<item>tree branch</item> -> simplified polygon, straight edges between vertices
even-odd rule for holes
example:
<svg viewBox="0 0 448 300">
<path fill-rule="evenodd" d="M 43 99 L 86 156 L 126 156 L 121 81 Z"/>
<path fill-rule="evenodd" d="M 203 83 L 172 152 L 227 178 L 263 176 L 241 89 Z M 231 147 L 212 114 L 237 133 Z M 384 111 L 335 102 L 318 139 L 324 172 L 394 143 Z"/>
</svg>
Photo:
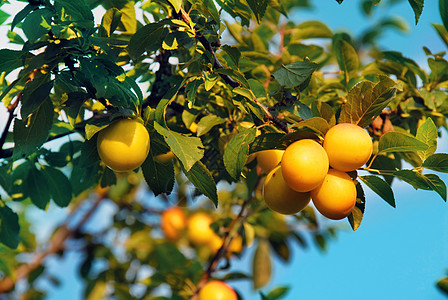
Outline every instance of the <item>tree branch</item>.
<svg viewBox="0 0 448 300">
<path fill-rule="evenodd" d="M 208 282 L 211 275 L 216 269 L 218 265 L 220 259 L 226 254 L 231 243 L 235 235 L 230 236 L 230 234 L 239 221 L 241 225 L 248 216 L 243 216 L 245 209 L 249 202 L 250 202 L 251 198 L 245 200 L 241 206 L 240 212 L 237 216 L 231 223 L 228 227 L 225 234 L 223 238 L 222 244 L 210 262 L 205 272 L 202 276 L 197 285 L 196 284 L 196 289 L 190 299 L 191 300 L 197 300 L 200 291 L 204 286 Z"/>
<path fill-rule="evenodd" d="M 105 197 L 105 194 L 99 194 L 95 200 L 91 207 L 79 222 L 73 229 L 69 228 L 68 222 L 66 222 L 58 228 L 52 238 L 49 246 L 44 252 L 37 254 L 31 262 L 20 265 L 15 271 L 13 276 L 4 278 L 0 280 L 0 294 L 9 292 L 13 290 L 16 282 L 27 277 L 32 272 L 42 265 L 44 261 L 48 256 L 56 253 L 64 249 L 65 241 L 72 237 L 77 232 L 82 229 L 82 228 L 90 218 L 101 202 Z M 77 212 L 75 210 L 72 215 Z"/>
</svg>

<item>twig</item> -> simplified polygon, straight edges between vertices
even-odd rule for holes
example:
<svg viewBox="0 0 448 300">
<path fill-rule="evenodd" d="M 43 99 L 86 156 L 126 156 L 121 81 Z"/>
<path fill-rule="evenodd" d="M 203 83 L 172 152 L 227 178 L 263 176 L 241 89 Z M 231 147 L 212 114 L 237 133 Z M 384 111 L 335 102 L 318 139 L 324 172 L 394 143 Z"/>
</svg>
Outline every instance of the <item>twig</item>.
<svg viewBox="0 0 448 300">
<path fill-rule="evenodd" d="M 222 241 L 222 244 L 210 262 L 205 272 L 202 276 L 197 285 L 196 284 L 196 289 L 192 296 L 189 300 L 198 300 L 198 295 L 200 291 L 208 281 L 211 275 L 216 269 L 219 261 L 227 251 L 233 238 L 230 234 L 238 222 L 244 221 L 246 217 L 242 216 L 248 203 L 250 202 L 251 198 L 245 200 L 241 206 L 240 212 L 237 216 L 231 223 L 228 227 Z"/>
<path fill-rule="evenodd" d="M 265 113 L 265 114 L 269 121 L 270 121 L 273 123 L 279 128 L 285 132 L 288 133 L 292 132 L 292 130 L 291 129 L 287 127 L 286 123 L 284 122 L 276 116 L 273 115 L 266 106 L 265 106 L 256 99 L 253 100 L 262 108 Z"/>
<path fill-rule="evenodd" d="M 216 69 L 220 69 L 224 68 L 224 67 L 218 59 L 213 48 L 211 43 L 203 36 L 201 32 L 199 32 L 198 28 L 195 27 L 196 31 L 196 37 L 201 44 L 203 45 L 205 49 L 211 53 L 213 58 L 213 67 Z M 223 74 L 219 74 L 223 80 L 233 88 L 241 86 L 240 85 L 240 84 L 227 75 Z M 180 15 L 176 16 L 179 18 L 183 18 L 181 19 L 186 22 L 189 26 L 191 21 L 188 15 L 183 8 L 181 8 Z"/>
<path fill-rule="evenodd" d="M 64 245 L 65 241 L 77 233 L 90 218 L 106 195 L 100 193 L 91 207 L 76 226 L 72 229 L 70 229 L 67 222 L 59 227 L 51 239 L 51 243 L 45 251 L 36 255 L 34 259 L 30 262 L 19 266 L 11 277 L 5 277 L 0 280 L 0 294 L 9 292 L 13 290 L 16 282 L 27 277 L 32 272 L 38 268 L 48 256 L 56 253 L 64 249 Z"/>
</svg>

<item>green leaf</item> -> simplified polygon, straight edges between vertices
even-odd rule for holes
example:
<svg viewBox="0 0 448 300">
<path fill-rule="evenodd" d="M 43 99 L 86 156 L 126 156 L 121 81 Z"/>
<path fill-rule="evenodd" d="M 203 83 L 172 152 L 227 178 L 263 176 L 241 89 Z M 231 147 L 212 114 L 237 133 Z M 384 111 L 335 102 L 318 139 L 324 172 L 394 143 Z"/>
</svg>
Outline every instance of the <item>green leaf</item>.
<svg viewBox="0 0 448 300">
<path fill-rule="evenodd" d="M 258 0 L 260 1 L 254 0 L 247 0 L 247 4 L 248 3 L 250 8 L 254 14 L 258 23 L 260 23 L 265 14 L 267 6 L 270 1 L 268 0 Z"/>
<path fill-rule="evenodd" d="M 110 36 L 115 30 L 119 24 L 120 20 L 121 20 L 122 14 L 119 10 L 115 8 L 110 8 L 112 9 L 107 10 L 102 19 L 102 25 L 106 32 L 107 32 L 107 36 Z"/>
<path fill-rule="evenodd" d="M 168 0 L 169 4 L 170 2 L 174 8 L 177 14 L 178 12 L 179 14 L 182 4 L 182 0 Z"/>
<path fill-rule="evenodd" d="M 197 130 L 197 136 L 201 136 L 209 132 L 214 126 L 219 125 L 226 122 L 227 120 L 223 118 L 213 115 L 210 114 L 200 119 Z"/>
<path fill-rule="evenodd" d="M 162 20 L 155 23 L 151 23 L 146 25 L 139 29 L 137 31 L 131 38 L 129 44 L 128 51 L 130 56 L 133 60 L 137 60 L 146 50 L 149 54 L 150 53 L 157 50 L 161 48 L 164 37 L 168 34 L 168 30 L 164 27 L 171 22 L 168 20 Z"/>
<path fill-rule="evenodd" d="M 428 183 L 432 190 L 436 191 L 442 198 L 446 203 L 447 197 L 447 189 L 445 184 L 444 181 L 441 180 L 440 177 L 434 174 L 426 174 L 428 175 L 423 175 Z"/>
<path fill-rule="evenodd" d="M 202 72 L 203 76 L 205 89 L 206 91 L 210 91 L 216 83 L 218 81 L 219 77 L 217 74 L 203 71 L 205 72 Z"/>
<path fill-rule="evenodd" d="M 184 168 L 187 172 L 203 157 L 204 153 L 203 146 L 200 138 L 194 137 L 189 137 L 176 132 L 170 130 L 163 127 L 157 123 L 154 123 L 154 127 L 158 133 L 164 137 L 165 141 L 178 159 L 181 161 Z"/>
<path fill-rule="evenodd" d="M 358 177 L 361 181 L 365 183 L 369 188 L 377 194 L 383 199 L 390 205 L 393 207 L 396 207 L 393 191 L 389 184 L 382 179 L 376 176 L 370 175 L 366 175 L 368 176 L 362 176 Z"/>
<path fill-rule="evenodd" d="M 394 173 L 394 176 L 412 185 L 416 189 L 432 190 L 436 192 L 441 196 L 444 201 L 446 201 L 447 195 L 447 191 L 445 183 L 435 174 L 429 174 L 425 175 L 409 170 L 401 170 Z"/>
<path fill-rule="evenodd" d="M 77 1 L 69 0 L 55 0 L 55 5 L 56 9 L 60 12 L 64 11 L 67 16 L 72 20 L 77 22 L 78 24 L 86 22 L 87 24 L 91 23 L 92 27 L 93 25 L 94 17 L 92 11 L 88 6 L 85 0 L 75 0 Z"/>
<path fill-rule="evenodd" d="M 337 38 L 333 40 L 333 51 L 335 54 L 340 70 L 344 72 L 345 74 L 346 83 L 348 83 L 350 79 L 357 76 L 356 72 L 358 71 L 360 63 L 358 55 L 356 51 L 353 46 L 342 38 Z"/>
<path fill-rule="evenodd" d="M 286 145 L 281 144 L 283 143 L 280 140 L 286 135 L 279 133 L 265 133 L 267 134 L 262 134 L 256 137 L 254 141 L 250 146 L 250 153 L 253 153 L 265 150 L 275 149 L 279 148 L 283 145 L 286 149 Z"/>
<path fill-rule="evenodd" d="M 78 166 L 82 167 L 86 167 L 91 166 L 97 164 L 100 160 L 100 159 L 97 148 L 97 137 L 99 136 L 94 136 L 93 138 L 85 140 L 82 144 L 81 149 L 81 155 L 78 162 Z"/>
<path fill-rule="evenodd" d="M 311 20 L 313 21 L 306 21 L 301 23 L 297 27 L 293 29 L 292 38 L 293 41 L 298 41 L 306 39 L 323 38 L 332 38 L 333 34 L 329 27 L 325 24 L 319 21 Z"/>
<path fill-rule="evenodd" d="M 50 200 L 50 192 L 48 188 L 44 188 L 49 186 L 49 184 L 45 176 L 42 171 L 40 171 L 33 166 L 32 166 L 29 171 L 27 175 L 25 180 L 26 184 L 24 194 L 30 197 L 33 204 L 39 208 L 45 210 Z"/>
<path fill-rule="evenodd" d="M 100 184 L 100 185 L 102 188 L 115 185 L 116 183 L 117 185 L 117 177 L 114 171 L 107 167 L 105 167 L 101 177 Z"/>
<path fill-rule="evenodd" d="M 24 52 L 15 50 L 4 49 L 0 49 L 0 57 L 2 58 L 0 61 L 0 72 L 4 72 L 8 74 L 12 71 L 22 66 L 23 62 L 23 58 Z"/>
<path fill-rule="evenodd" d="M 154 138 L 151 137 L 151 143 L 150 152 L 145 161 L 141 166 L 144 178 L 150 188 L 153 192 L 155 196 L 163 193 L 170 194 L 174 186 L 174 175 L 175 177 L 173 162 L 169 161 L 165 163 L 160 163 L 154 160 L 154 147 L 157 142 Z"/>
<path fill-rule="evenodd" d="M 25 43 L 24 39 L 18 34 L 12 31 L 8 31 L 7 36 L 9 40 L 10 43 L 21 45 L 23 46 Z"/>
<path fill-rule="evenodd" d="M 223 157 L 225 167 L 230 176 L 236 180 L 239 180 L 243 168 L 247 160 L 249 152 L 249 146 L 254 140 L 257 132 L 256 128 L 249 128 L 239 133 L 232 138 L 225 149 Z"/>
<path fill-rule="evenodd" d="M 273 75 L 280 84 L 286 88 L 293 88 L 298 86 L 303 83 L 310 78 L 313 72 L 317 69 L 318 65 L 315 63 L 308 61 L 300 61 L 287 65 L 282 65 L 280 69 L 274 72 Z"/>
<path fill-rule="evenodd" d="M 302 121 L 296 124 L 295 127 L 299 128 L 308 128 L 314 131 L 323 137 L 324 137 L 326 133 L 330 128 L 328 122 L 324 119 L 320 117 L 312 117 L 312 118 Z"/>
<path fill-rule="evenodd" d="M 277 287 L 270 291 L 267 296 L 267 299 L 271 300 L 275 300 L 283 298 L 289 292 L 290 288 L 285 286 L 279 286 L 281 287 Z"/>
<path fill-rule="evenodd" d="M 13 30 L 17 24 L 18 24 L 24 19 L 33 11 L 37 9 L 39 6 L 35 4 L 28 4 L 20 11 L 15 15 L 13 21 L 12 21 L 10 30 L 13 31 Z"/>
<path fill-rule="evenodd" d="M 66 207 L 71 202 L 72 198 L 72 187 L 70 182 L 66 176 L 59 170 L 55 168 L 51 167 L 44 167 L 42 171 L 48 183 L 47 189 L 48 189 L 53 200 L 59 207 Z"/>
<path fill-rule="evenodd" d="M 48 81 L 50 78 L 50 76 L 39 76 L 26 85 L 23 91 L 22 98 L 21 117 L 26 118 L 33 112 L 49 97 L 51 89 L 53 88 L 54 81 Z"/>
<path fill-rule="evenodd" d="M 198 190 L 212 201 L 216 208 L 218 205 L 218 200 L 216 184 L 210 172 L 205 165 L 201 161 L 197 161 L 189 171 L 184 170 L 185 174 L 189 180 Z"/>
<path fill-rule="evenodd" d="M 437 32 L 445 44 L 446 45 L 448 46 L 448 31 L 443 25 L 439 24 L 431 24 Z"/>
<path fill-rule="evenodd" d="M 46 8 L 42 8 L 34 11 L 26 17 L 22 25 L 22 29 L 25 35 L 31 43 L 33 43 L 51 30 L 51 25 L 52 21 L 53 13 L 50 9 Z"/>
<path fill-rule="evenodd" d="M 237 67 L 239 66 L 239 62 L 241 57 L 241 53 L 239 49 L 236 47 L 231 46 L 227 45 L 224 45 L 221 47 L 223 51 L 224 50 L 231 59 L 234 65 Z"/>
<path fill-rule="evenodd" d="M 439 0 L 439 10 L 442 21 L 444 26 L 447 31 L 448 29 L 448 0 Z"/>
<path fill-rule="evenodd" d="M 270 250 L 269 243 L 265 240 L 260 239 L 256 250 L 254 256 L 252 264 L 253 274 L 253 285 L 254 289 L 258 289 L 266 285 L 269 281 L 271 277 L 271 255 Z"/>
<path fill-rule="evenodd" d="M 195 103 L 197 92 L 199 88 L 200 85 L 205 82 L 204 81 L 203 78 L 198 78 L 188 83 L 185 88 L 187 99 L 194 105 Z"/>
<path fill-rule="evenodd" d="M 365 195 L 362 187 L 360 183 L 356 182 L 357 197 L 355 206 L 347 218 L 354 232 L 358 229 L 361 224 L 363 217 L 365 209 Z"/>
<path fill-rule="evenodd" d="M 445 277 L 437 281 L 436 285 L 438 289 L 446 295 L 448 296 L 448 277 Z"/>
<path fill-rule="evenodd" d="M 415 172 L 411 170 L 401 170 L 394 172 L 394 176 L 406 182 L 411 185 L 416 189 L 430 190 L 432 189 L 428 183 L 425 179 L 423 175 L 417 172 Z"/>
<path fill-rule="evenodd" d="M 431 118 L 427 118 L 427 119 L 424 123 L 420 125 L 418 129 L 417 128 L 416 138 L 422 142 L 428 145 L 428 149 L 424 151 L 418 151 L 417 153 L 423 162 L 430 156 L 436 152 L 437 146 L 438 131 L 436 126 Z"/>
<path fill-rule="evenodd" d="M 12 249 L 16 249 L 20 242 L 19 231 L 20 233 L 20 228 L 18 215 L 7 206 L 2 206 L 0 209 L 0 242 Z"/>
<path fill-rule="evenodd" d="M 437 153 L 430 156 L 423 162 L 422 167 L 429 169 L 430 169 L 437 172 L 448 173 L 448 154 L 444 153 Z"/>
<path fill-rule="evenodd" d="M 399 132 L 388 132 L 380 138 L 378 148 L 378 152 L 385 152 L 383 153 L 392 152 L 406 152 L 421 151 L 425 151 L 428 149 L 428 145 L 422 142 L 416 138 L 410 135 Z"/>
<path fill-rule="evenodd" d="M 155 118 L 156 122 L 161 123 L 159 124 L 164 124 L 166 123 L 165 119 L 165 115 L 166 107 L 173 101 L 177 94 L 184 84 L 186 80 L 181 77 L 172 77 L 172 81 L 170 82 L 171 86 L 171 87 L 168 91 L 163 97 L 158 104 L 156 108 Z"/>
<path fill-rule="evenodd" d="M 50 100 L 48 99 L 26 120 L 22 120 L 16 119 L 14 123 L 14 141 L 15 145 L 13 155 L 16 158 L 30 155 L 46 141 L 53 123 L 53 106 Z"/>
<path fill-rule="evenodd" d="M 212 17 L 215 22 L 219 25 L 220 23 L 220 14 L 217 9 L 215 5 L 213 0 L 202 0 L 203 3 Z"/>
<path fill-rule="evenodd" d="M 408 0 L 409 3 L 414 11 L 416 24 L 417 24 L 421 15 L 423 11 L 424 4 L 424 0 Z"/>
<path fill-rule="evenodd" d="M 362 81 L 350 90 L 347 96 L 347 102 L 342 105 L 341 112 L 339 119 L 339 123 L 351 123 L 356 124 L 363 128 L 369 125 L 381 112 L 390 102 L 394 97 L 396 90 L 394 81 L 385 76 L 379 76 L 379 82 L 375 84 L 369 81 Z"/>
</svg>

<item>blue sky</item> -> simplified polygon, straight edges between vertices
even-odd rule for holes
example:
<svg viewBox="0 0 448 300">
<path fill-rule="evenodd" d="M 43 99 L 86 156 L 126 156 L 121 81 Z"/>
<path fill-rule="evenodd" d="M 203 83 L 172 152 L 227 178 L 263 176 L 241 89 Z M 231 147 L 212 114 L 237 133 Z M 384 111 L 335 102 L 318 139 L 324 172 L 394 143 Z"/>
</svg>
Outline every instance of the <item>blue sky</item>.
<svg viewBox="0 0 448 300">
<path fill-rule="evenodd" d="M 366 188 L 367 204 L 364 220 L 358 231 L 352 232 L 345 220 L 339 223 L 344 229 L 338 232 L 338 238 L 330 243 L 328 252 L 322 254 L 313 246 L 305 250 L 294 246 L 292 264 L 285 265 L 277 260 L 273 267 L 273 278 L 264 291 L 280 285 L 288 285 L 292 288 L 285 300 L 308 299 L 342 299 L 346 300 L 357 299 L 446 299 L 435 287 L 435 281 L 443 275 L 448 266 L 448 205 L 434 192 L 416 191 L 410 186 L 402 184 L 394 184 L 397 206 L 395 210 Z M 405 55 L 420 62 L 425 61 L 422 45 L 426 45 L 434 52 L 446 49 L 430 25 L 431 22 L 441 23 L 436 0 L 427 0 L 419 24 L 415 27 L 413 12 L 407 1 L 395 5 L 389 13 L 399 14 L 409 23 L 410 31 L 408 35 L 389 33 L 380 40 L 381 45 L 390 50 L 402 51 Z M 313 11 L 300 11 L 290 17 L 297 21 L 316 19 L 323 21 L 335 31 L 345 30 L 357 35 L 373 21 L 365 18 L 359 12 L 358 6 L 360 1 L 346 0 L 341 6 L 334 0 L 318 0 Z M 60 278 L 64 284 L 60 289 L 42 282 L 51 289 L 49 299 L 82 299 L 82 287 L 77 279 L 76 266 L 78 259 L 75 255 L 71 254 L 64 260 L 53 258 L 48 262 L 53 274 Z M 253 253 L 253 246 L 239 262 L 234 262 L 236 270 L 247 272 L 251 269 L 250 263 Z M 251 284 L 244 283 L 232 284 L 249 300 L 261 298 L 255 293 L 251 292 Z M 443 137 L 439 142 L 439 152 L 448 152 L 448 140 L 444 131 Z M 46 219 L 60 218 L 61 212 L 58 208 L 45 215 Z M 385 10 L 381 7 L 377 7 L 376 18 L 384 16 Z"/>
</svg>

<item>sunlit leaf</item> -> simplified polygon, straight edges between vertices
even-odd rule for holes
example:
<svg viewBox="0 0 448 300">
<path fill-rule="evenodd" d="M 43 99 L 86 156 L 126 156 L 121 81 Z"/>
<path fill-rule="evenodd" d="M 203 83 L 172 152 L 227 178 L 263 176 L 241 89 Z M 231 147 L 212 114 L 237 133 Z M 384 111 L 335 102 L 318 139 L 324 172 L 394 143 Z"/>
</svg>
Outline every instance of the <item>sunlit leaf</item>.
<svg viewBox="0 0 448 300">
<path fill-rule="evenodd" d="M 168 0 L 168 2 L 170 2 L 174 8 L 177 14 L 178 12 L 179 14 L 182 4 L 182 0 Z"/>
<path fill-rule="evenodd" d="M 360 64 L 358 55 L 356 51 L 352 45 L 346 41 L 341 38 L 335 38 L 333 41 L 333 52 L 334 52 L 339 65 L 340 69 L 344 72 L 347 84 L 351 78 L 356 77 L 356 73 L 358 69 Z"/>
<path fill-rule="evenodd" d="M 312 62 L 308 61 L 300 61 L 287 65 L 282 65 L 280 69 L 273 73 L 273 75 L 280 84 L 286 88 L 293 88 L 303 83 L 311 76 L 313 72 L 317 69 L 318 65 Z"/>
<path fill-rule="evenodd" d="M 198 124 L 197 132 L 197 136 L 201 136 L 209 132 L 214 126 L 222 124 L 226 122 L 226 119 L 219 117 L 215 115 L 208 115 L 202 118 L 201 118 Z"/>
<path fill-rule="evenodd" d="M 390 102 L 394 97 L 396 90 L 394 81 L 385 76 L 379 76 L 379 82 L 375 84 L 369 81 L 362 81 L 350 90 L 342 107 L 339 119 L 339 123 L 351 123 L 356 124 L 364 128 L 372 122 Z"/>
<path fill-rule="evenodd" d="M 436 126 L 431 118 L 429 118 L 417 129 L 416 138 L 422 142 L 428 145 L 428 148 L 424 151 L 419 151 L 417 152 L 423 162 L 424 160 L 436 152 L 437 146 L 438 131 Z"/>
<path fill-rule="evenodd" d="M 181 161 L 184 168 L 187 172 L 203 157 L 204 153 L 203 147 L 202 143 L 200 139 L 196 137 L 189 137 L 171 130 L 167 129 L 163 127 L 157 123 L 154 123 L 154 127 L 157 131 L 160 134 L 164 137 L 165 141 L 176 156 Z"/>
<path fill-rule="evenodd" d="M 292 34 L 292 38 L 294 41 L 298 41 L 306 39 L 321 38 L 332 38 L 333 34 L 329 27 L 325 24 L 319 21 L 312 20 L 310 21 L 306 21 L 301 23 L 293 29 Z"/>
<path fill-rule="evenodd" d="M 386 153 L 389 152 L 400 152 L 425 151 L 428 149 L 428 145 L 422 142 L 416 138 L 412 136 L 399 132 L 388 132 L 381 137 L 379 142 L 378 151 Z"/>
<path fill-rule="evenodd" d="M 257 0 L 247 0 L 247 2 L 249 5 L 249 6 L 254 14 L 258 23 L 260 23 L 266 11 L 269 1 L 267 0 L 255 1 Z"/>
</svg>

